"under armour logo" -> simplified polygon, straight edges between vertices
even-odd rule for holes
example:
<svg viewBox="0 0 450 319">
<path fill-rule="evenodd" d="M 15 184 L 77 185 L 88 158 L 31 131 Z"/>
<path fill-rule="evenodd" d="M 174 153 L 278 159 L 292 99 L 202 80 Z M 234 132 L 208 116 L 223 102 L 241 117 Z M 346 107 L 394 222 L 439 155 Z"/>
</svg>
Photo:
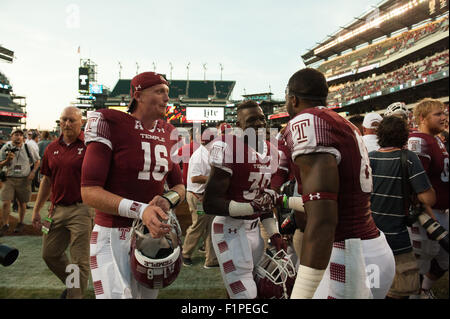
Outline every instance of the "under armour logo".
<svg viewBox="0 0 450 319">
<path fill-rule="evenodd" d="M 231 234 L 233 231 L 235 235 L 237 233 L 237 229 L 236 228 L 232 229 L 230 229 L 232 228 L 228 229 L 228 232 Z"/>
<path fill-rule="evenodd" d="M 59 154 L 59 151 L 54 151 L 53 155 L 54 154 L 55 155 Z"/>
<path fill-rule="evenodd" d="M 320 193 L 315 193 L 317 194 L 309 194 L 310 199 L 311 201 L 314 200 L 319 200 L 320 198 Z"/>
<path fill-rule="evenodd" d="M 164 128 L 156 128 L 159 134 L 160 133 L 162 132 L 163 133 L 165 133 L 165 132 Z"/>
<path fill-rule="evenodd" d="M 135 87 L 135 90 L 140 90 L 141 89 L 141 85 L 139 85 Z"/>
<path fill-rule="evenodd" d="M 140 121 L 136 120 L 135 127 L 135 129 L 144 130 L 144 129 Z"/>
<path fill-rule="evenodd" d="M 78 148 L 78 155 L 82 155 L 81 154 L 84 148 Z"/>
</svg>

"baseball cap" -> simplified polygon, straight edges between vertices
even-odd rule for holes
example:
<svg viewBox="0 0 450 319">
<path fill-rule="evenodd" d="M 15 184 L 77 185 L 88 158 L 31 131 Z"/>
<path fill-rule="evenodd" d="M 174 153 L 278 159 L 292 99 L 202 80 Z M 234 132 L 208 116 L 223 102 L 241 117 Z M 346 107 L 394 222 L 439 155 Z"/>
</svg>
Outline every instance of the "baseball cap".
<svg viewBox="0 0 450 319">
<path fill-rule="evenodd" d="M 19 133 L 23 134 L 22 135 L 24 134 L 23 130 L 19 128 L 16 128 L 11 131 L 11 135 L 12 135 L 18 132 Z"/>
<path fill-rule="evenodd" d="M 131 99 L 128 108 L 128 112 L 132 112 L 135 106 L 134 92 L 143 90 L 159 84 L 164 84 L 169 85 L 169 82 L 160 74 L 153 72 L 144 72 L 137 75 L 131 80 L 130 89 L 130 97 Z"/>
<path fill-rule="evenodd" d="M 371 113 L 366 114 L 362 123 L 363 127 L 370 129 L 373 129 L 377 127 L 379 125 L 375 125 L 373 124 L 377 123 L 379 124 L 382 120 L 382 119 L 381 115 L 375 112 L 371 112 Z"/>
</svg>

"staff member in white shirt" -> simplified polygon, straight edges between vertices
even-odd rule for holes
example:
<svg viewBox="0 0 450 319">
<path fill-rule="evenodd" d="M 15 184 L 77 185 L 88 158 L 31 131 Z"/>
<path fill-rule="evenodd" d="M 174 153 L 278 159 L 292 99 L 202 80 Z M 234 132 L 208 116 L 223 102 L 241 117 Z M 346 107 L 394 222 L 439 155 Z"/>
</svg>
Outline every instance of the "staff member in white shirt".
<svg viewBox="0 0 450 319">
<path fill-rule="evenodd" d="M 378 143 L 378 139 L 376 134 L 377 128 L 379 124 L 383 119 L 379 113 L 372 112 L 365 115 L 362 126 L 363 126 L 363 139 L 366 146 L 368 152 L 377 151 L 380 147 Z"/>
<path fill-rule="evenodd" d="M 211 227 L 212 221 L 215 216 L 205 214 L 202 203 L 207 180 L 209 176 L 211 168 L 209 162 L 209 152 L 205 146 L 205 142 L 210 142 L 202 138 L 202 143 L 192 155 L 189 161 L 189 165 L 187 178 L 186 199 L 188 203 L 192 218 L 192 223 L 187 230 L 182 250 L 183 258 L 183 264 L 190 267 L 192 263 L 191 257 L 200 239 L 205 237 L 205 247 L 206 257 L 204 267 L 207 269 L 219 266 L 217 260 L 212 244 L 211 237 Z"/>
</svg>

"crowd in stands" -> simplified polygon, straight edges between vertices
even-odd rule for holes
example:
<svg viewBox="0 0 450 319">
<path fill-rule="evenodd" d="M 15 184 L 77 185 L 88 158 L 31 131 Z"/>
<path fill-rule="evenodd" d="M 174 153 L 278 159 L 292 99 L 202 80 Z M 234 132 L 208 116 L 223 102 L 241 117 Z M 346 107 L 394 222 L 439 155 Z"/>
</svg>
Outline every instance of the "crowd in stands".
<svg viewBox="0 0 450 319">
<path fill-rule="evenodd" d="M 363 97 L 388 88 L 407 83 L 409 81 L 417 79 L 416 85 L 421 84 L 426 76 L 448 69 L 449 61 L 449 50 L 446 50 L 418 62 L 407 64 L 398 70 L 388 73 L 384 73 L 375 77 L 370 77 L 354 82 L 348 82 L 334 86 L 331 86 L 328 98 L 329 105 L 336 105 L 340 103 L 349 101 L 356 98 Z"/>
<path fill-rule="evenodd" d="M 324 62 L 318 69 L 328 76 L 339 74 L 351 69 L 360 67 L 386 59 L 393 55 L 403 52 L 416 44 L 420 41 L 438 32 L 448 32 L 449 28 L 449 21 L 448 16 L 438 21 L 429 23 L 418 29 L 404 32 L 399 35 L 394 37 L 361 49 L 341 57 L 338 57 L 330 61 Z"/>
</svg>

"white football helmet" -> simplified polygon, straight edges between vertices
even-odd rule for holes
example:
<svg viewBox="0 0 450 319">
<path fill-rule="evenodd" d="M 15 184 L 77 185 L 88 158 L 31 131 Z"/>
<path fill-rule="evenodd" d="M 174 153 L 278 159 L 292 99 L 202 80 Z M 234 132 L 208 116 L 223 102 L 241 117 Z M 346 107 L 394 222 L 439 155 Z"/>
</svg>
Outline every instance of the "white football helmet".
<svg viewBox="0 0 450 319">
<path fill-rule="evenodd" d="M 268 250 L 263 255 L 256 267 L 255 281 L 256 281 L 258 293 L 258 298 L 267 299 L 288 299 L 292 291 L 295 282 L 296 274 L 296 269 L 293 263 L 291 255 L 286 253 L 283 249 L 275 253 L 273 250 Z"/>
<path fill-rule="evenodd" d="M 401 115 L 405 117 L 406 118 L 408 118 L 409 111 L 406 107 L 406 104 L 403 102 L 397 102 L 390 104 L 387 108 L 385 114 L 384 112 L 384 116 Z"/>
<path fill-rule="evenodd" d="M 168 234 L 160 238 L 152 238 L 146 227 L 140 219 L 135 219 L 133 223 L 132 231 L 130 257 L 131 269 L 136 280 L 144 286 L 151 289 L 160 289 L 169 286 L 177 277 L 180 271 L 182 263 L 181 242 L 181 229 L 174 213 L 170 210 L 168 214 L 169 218 L 167 222 L 173 227 Z"/>
</svg>

